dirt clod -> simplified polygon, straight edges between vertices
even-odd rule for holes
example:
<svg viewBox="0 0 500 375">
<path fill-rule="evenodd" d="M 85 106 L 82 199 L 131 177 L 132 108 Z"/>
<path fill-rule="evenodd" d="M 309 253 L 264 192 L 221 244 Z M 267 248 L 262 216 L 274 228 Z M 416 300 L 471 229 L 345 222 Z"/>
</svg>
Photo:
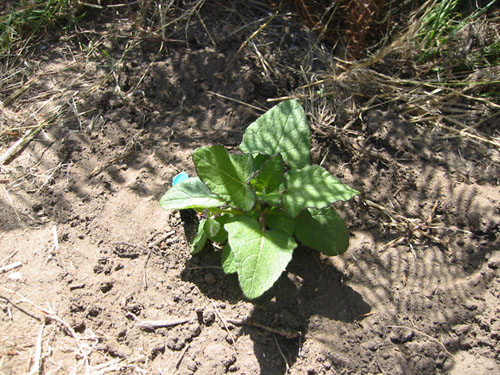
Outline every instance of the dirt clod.
<svg viewBox="0 0 500 375">
<path fill-rule="evenodd" d="M 105 281 L 100 284 L 99 289 L 102 291 L 100 292 L 106 293 L 110 291 L 113 288 L 114 282 L 110 281 Z"/>
</svg>

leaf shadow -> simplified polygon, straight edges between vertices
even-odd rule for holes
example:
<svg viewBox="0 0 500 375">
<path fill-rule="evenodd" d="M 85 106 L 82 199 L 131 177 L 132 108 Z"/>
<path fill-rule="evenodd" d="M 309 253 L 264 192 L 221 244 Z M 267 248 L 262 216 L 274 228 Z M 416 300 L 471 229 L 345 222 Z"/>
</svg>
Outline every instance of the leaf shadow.
<svg viewBox="0 0 500 375">
<path fill-rule="evenodd" d="M 236 330 L 236 337 L 248 334 L 253 343 L 254 354 L 258 360 L 261 374 L 285 374 L 288 367 L 295 363 L 301 355 L 303 344 L 308 335 L 308 331 L 324 320 L 338 321 L 348 325 L 354 325 L 371 311 L 371 307 L 359 293 L 343 282 L 343 274 L 316 251 L 301 246 L 295 249 L 293 258 L 286 270 L 272 288 L 262 296 L 252 302 L 253 308 L 245 319 L 245 323 Z M 239 287 L 236 275 L 226 275 L 217 266 L 221 264 L 219 251 L 207 251 L 190 259 L 181 274 L 182 280 L 193 282 L 208 298 L 230 304 L 237 304 L 246 300 Z M 206 282 L 206 276 L 210 272 L 217 280 L 216 285 Z"/>
</svg>

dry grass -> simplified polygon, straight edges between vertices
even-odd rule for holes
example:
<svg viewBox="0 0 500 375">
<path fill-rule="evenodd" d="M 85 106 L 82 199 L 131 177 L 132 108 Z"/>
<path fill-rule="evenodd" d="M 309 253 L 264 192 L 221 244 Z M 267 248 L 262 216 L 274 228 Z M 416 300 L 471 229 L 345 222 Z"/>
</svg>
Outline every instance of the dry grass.
<svg viewBox="0 0 500 375">
<path fill-rule="evenodd" d="M 141 78 L 127 90 L 122 90 L 117 80 L 127 56 L 147 44 L 155 45 L 151 65 L 169 45 L 189 45 L 192 24 L 201 25 L 208 45 L 217 46 L 227 37 L 221 25 L 231 30 L 240 43 L 240 49 L 260 63 L 262 80 L 281 87 L 282 71 L 287 70 L 295 75 L 299 84 L 286 92 L 277 90 L 283 97 L 270 98 L 270 102 L 292 97 L 301 99 L 310 115 L 315 138 L 342 139 L 342 144 L 352 156 L 362 153 L 355 140 L 364 136 L 363 127 L 364 119 L 370 111 L 378 109 L 397 113 L 414 126 L 420 134 L 430 133 L 447 140 L 452 139 L 485 147 L 485 157 L 500 164 L 500 131 L 498 127 L 485 125 L 498 123 L 500 114 L 499 92 L 500 70 L 497 53 L 500 43 L 498 31 L 498 12 L 482 14 L 456 32 L 430 56 L 423 58 L 418 52 L 429 43 L 428 38 L 421 38 L 423 25 L 433 1 L 426 2 L 419 8 L 411 11 L 394 1 L 373 1 L 373 7 L 362 13 L 359 7 L 360 2 L 342 2 L 350 18 L 336 18 L 340 8 L 328 4 L 326 18 L 318 18 L 318 6 L 327 2 L 293 1 L 310 30 L 290 35 L 289 27 L 300 21 L 292 8 L 270 8 L 267 1 L 224 2 L 215 5 L 205 0 L 179 1 L 142 0 L 135 2 L 75 2 L 90 12 L 95 9 L 110 18 L 117 11 L 122 20 L 105 32 L 94 29 L 91 23 L 81 24 L 65 31 L 59 31 L 61 39 L 66 45 L 66 60 L 54 69 L 47 69 L 46 61 L 38 56 L 48 45 L 41 43 L 47 35 L 43 30 L 36 36 L 15 40 L 0 60 L 0 171 L 0 183 L 9 181 L 9 162 L 19 154 L 27 144 L 38 136 L 49 137 L 44 131 L 48 126 L 62 126 L 64 118 L 71 116 L 79 121 L 81 101 L 93 95 L 100 87 L 113 85 L 122 98 L 133 105 L 133 95 L 139 90 L 149 68 L 144 71 Z M 80 335 L 68 329 L 68 324 L 53 311 L 33 304 L 5 289 L 10 298 L 15 297 L 31 306 L 34 314 L 47 317 L 72 338 L 71 352 L 81 355 L 74 373 L 119 373 L 128 369 L 137 373 L 144 372 L 142 363 L 135 359 L 123 361 L 106 359 L 99 365 L 93 366 L 88 359 L 92 353 L 100 350 L 90 332 Z M 426 225 L 435 229 L 436 224 L 432 220 L 408 218 L 377 203 L 366 203 L 385 217 L 387 226 L 397 226 L 402 234 L 410 227 L 413 233 L 422 235 Z M 203 16 L 203 9 L 213 12 L 212 6 L 220 6 L 223 12 L 239 18 L 240 24 L 231 24 L 230 18 L 213 21 Z M 37 339 L 37 353 L 34 358 L 33 373 L 40 373 L 40 358 L 48 348 L 39 343 L 48 336 L 42 324 Z M 120 56 L 105 55 L 111 39 L 127 40 Z M 105 74 L 88 81 L 94 61 L 107 61 L 109 66 Z M 288 55 L 291 44 L 300 61 L 290 62 L 281 58 Z M 399 14 L 400 18 L 409 20 L 406 26 L 398 29 L 393 21 Z M 22 185 L 18 176 L 6 188 L 13 189 Z M 473 41 L 465 52 L 458 47 L 472 37 Z M 266 103 L 253 103 L 250 107 L 260 110 Z M 350 32 L 345 40 L 339 37 L 346 29 Z M 374 35 L 381 35 L 376 43 L 370 43 Z M 390 245 L 408 238 L 401 235 Z M 235 65 L 240 54 L 235 54 L 231 60 Z M 436 237 L 430 239 L 439 243 L 445 239 Z M 25 179 L 35 179 L 34 175 L 27 174 Z M 41 177 L 48 181 L 54 174 Z M 463 64 L 465 68 L 457 70 Z"/>
</svg>

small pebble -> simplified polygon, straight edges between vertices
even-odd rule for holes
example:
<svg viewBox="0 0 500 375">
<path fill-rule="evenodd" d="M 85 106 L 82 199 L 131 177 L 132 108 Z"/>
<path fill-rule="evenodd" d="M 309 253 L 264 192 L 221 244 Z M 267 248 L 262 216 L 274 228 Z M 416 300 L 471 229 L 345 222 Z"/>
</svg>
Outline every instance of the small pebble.
<svg viewBox="0 0 500 375">
<path fill-rule="evenodd" d="M 107 281 L 102 283 L 101 283 L 99 288 L 103 293 L 107 293 L 109 291 L 113 288 L 113 282 L 109 281 Z"/>
</svg>

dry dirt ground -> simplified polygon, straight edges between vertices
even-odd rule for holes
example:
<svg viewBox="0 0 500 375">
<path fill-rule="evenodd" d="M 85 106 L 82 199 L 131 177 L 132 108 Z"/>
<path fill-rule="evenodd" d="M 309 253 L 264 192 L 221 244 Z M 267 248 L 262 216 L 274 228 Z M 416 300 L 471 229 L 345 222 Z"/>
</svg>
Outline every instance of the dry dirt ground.
<svg viewBox="0 0 500 375">
<path fill-rule="evenodd" d="M 499 150 L 495 145 L 453 135 L 440 128 L 424 131 L 394 110 L 370 109 L 353 122 L 332 115 L 328 123 L 332 130 L 324 131 L 329 98 L 302 98 L 312 120 L 314 160 L 363 194 L 350 203 L 338 206 L 353 236 L 347 254 L 327 259 L 308 249 L 297 249 L 292 262 L 272 289 L 255 302 L 244 299 L 235 277 L 224 275 L 216 248 L 191 257 L 180 213 L 163 211 L 157 202 L 180 170 L 195 174 L 190 155 L 195 148 L 212 143 L 237 148 L 244 130 L 264 109 L 273 106 L 266 99 L 286 95 L 303 83 L 300 64 L 315 39 L 301 28 L 292 15 L 282 14 L 273 22 L 283 32 L 260 37 L 238 52 L 241 45 L 273 12 L 248 1 L 244 10 L 220 6 L 199 8 L 171 40 L 136 30 L 129 13 L 122 10 L 88 16 L 77 31 L 59 35 L 38 44 L 16 89 L 2 93 L 1 126 L 32 128 L 34 135 L 0 171 L 0 374 L 258 374 L 500 374 L 500 278 L 499 225 L 500 221 Z M 498 140 L 498 117 L 482 124 L 479 131 Z M 254 17 L 246 30 L 238 30 L 240 12 Z M 321 58 L 309 60 L 315 69 L 324 69 Z M 2 147 L 2 156 L 25 130 Z M 146 321 L 163 321 L 159 328 L 149 328 Z"/>
</svg>

